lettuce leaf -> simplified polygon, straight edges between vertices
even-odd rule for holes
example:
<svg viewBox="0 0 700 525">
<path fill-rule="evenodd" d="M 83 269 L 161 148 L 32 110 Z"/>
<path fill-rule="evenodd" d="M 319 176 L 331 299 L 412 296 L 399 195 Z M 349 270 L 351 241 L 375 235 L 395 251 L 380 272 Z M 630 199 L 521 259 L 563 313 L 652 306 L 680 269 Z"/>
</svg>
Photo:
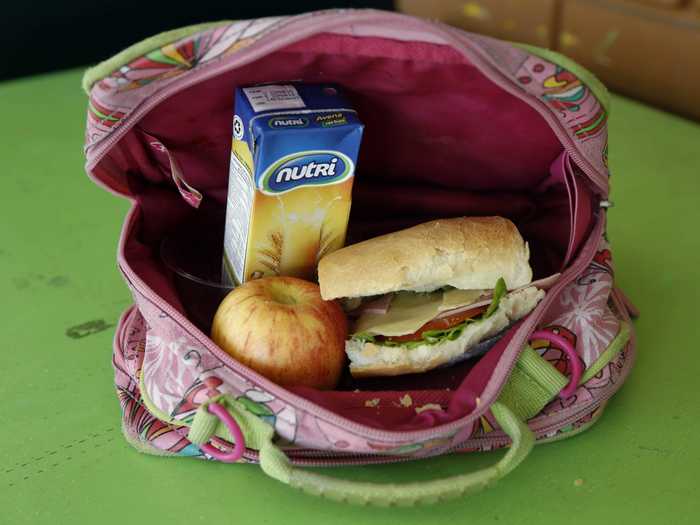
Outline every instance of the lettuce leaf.
<svg viewBox="0 0 700 525">
<path fill-rule="evenodd" d="M 363 342 L 375 342 L 377 337 L 373 334 L 367 332 L 363 332 L 361 333 L 357 333 L 352 335 L 351 339 Z"/>
<path fill-rule="evenodd" d="M 487 310 L 484 315 L 484 318 L 489 318 L 497 310 L 501 300 L 507 293 L 507 288 L 504 280 L 501 276 L 498 280 L 495 286 L 492 300 Z"/>
<path fill-rule="evenodd" d="M 464 330 L 470 323 L 474 323 L 490 317 L 496 312 L 502 299 L 507 293 L 507 288 L 503 278 L 499 278 L 494 288 L 493 296 L 492 300 L 487 309 L 482 315 L 472 318 L 467 319 L 459 324 L 449 328 L 437 330 L 427 330 L 422 333 L 422 338 L 416 341 L 400 342 L 388 340 L 377 341 L 377 336 L 367 332 L 354 334 L 351 339 L 364 342 L 371 342 L 382 346 L 393 347 L 401 346 L 410 349 L 425 345 L 433 345 L 458 339 Z"/>
</svg>

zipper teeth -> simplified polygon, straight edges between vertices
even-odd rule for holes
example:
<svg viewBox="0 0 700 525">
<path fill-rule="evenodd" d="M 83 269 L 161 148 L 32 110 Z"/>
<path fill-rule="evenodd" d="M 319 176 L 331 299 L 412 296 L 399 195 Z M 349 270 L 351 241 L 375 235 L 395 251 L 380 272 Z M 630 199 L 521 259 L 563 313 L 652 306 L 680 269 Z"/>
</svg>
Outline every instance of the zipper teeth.
<svg viewBox="0 0 700 525">
<path fill-rule="evenodd" d="M 290 455 L 289 458 L 292 463 L 297 466 L 313 467 L 346 466 L 358 466 L 375 465 L 406 462 L 418 460 L 418 457 L 406 456 L 398 456 L 393 457 L 383 456 L 361 455 L 335 456 L 326 452 L 327 456 L 305 457 L 297 457 Z M 259 453 L 255 451 L 246 451 L 243 455 L 246 459 L 259 464 Z"/>
<path fill-rule="evenodd" d="M 379 430 L 352 422 L 281 388 L 237 362 L 214 345 L 207 336 L 150 289 L 128 265 L 120 263 L 120 269 L 127 280 L 147 300 L 170 315 L 172 319 L 176 322 L 230 368 L 251 378 L 262 387 L 284 400 L 320 418 L 351 430 L 365 437 L 389 440 L 399 437 L 421 439 L 440 435 L 467 424 L 487 411 L 490 401 L 485 399 L 484 407 L 461 419 L 427 430 L 404 432 Z M 321 15 L 316 23 L 305 25 L 306 31 L 295 32 L 288 29 L 306 21 L 310 15 L 294 18 L 283 25 L 288 31 L 276 33 L 295 34 L 290 38 L 268 39 L 267 45 L 260 45 L 260 40 L 239 52 L 238 60 L 221 62 L 205 70 L 196 71 L 180 82 L 176 81 L 138 107 L 119 128 L 103 144 L 99 144 L 94 160 L 88 165 L 88 169 L 97 164 L 114 144 L 146 113 L 163 100 L 195 84 L 237 67 L 269 52 L 322 31 L 329 31 L 338 26 L 364 21 L 378 21 L 383 18 L 395 20 L 397 15 L 383 15 L 372 12 L 368 14 L 325 16 Z M 490 78 L 498 85 L 535 108 L 550 125 L 573 160 L 578 163 L 582 160 L 578 154 L 575 146 L 559 121 L 555 119 L 538 98 L 521 91 L 511 91 L 513 85 L 491 64 L 475 54 L 470 47 L 465 46 L 463 37 L 455 38 L 452 31 L 442 25 L 418 23 L 425 33 L 428 27 L 463 51 L 466 56 L 480 66 L 481 72 L 486 75 L 491 74 L 499 79 Z M 539 320 L 543 311 L 558 291 L 572 281 L 581 269 L 591 261 L 596 245 L 585 246 L 577 260 L 551 289 L 537 308 L 538 314 L 532 313 L 513 337 L 510 347 L 521 347 L 530 331 Z M 604 220 L 601 216 L 589 239 L 589 244 L 598 237 Z M 498 374 L 502 377 L 510 373 L 516 362 L 513 358 L 505 374 Z M 502 386 L 490 397 L 495 398 Z M 592 173 L 597 174 L 596 170 L 591 167 Z M 494 382 L 493 377 L 487 387 Z M 584 257 L 590 251 L 590 257 Z"/>
</svg>

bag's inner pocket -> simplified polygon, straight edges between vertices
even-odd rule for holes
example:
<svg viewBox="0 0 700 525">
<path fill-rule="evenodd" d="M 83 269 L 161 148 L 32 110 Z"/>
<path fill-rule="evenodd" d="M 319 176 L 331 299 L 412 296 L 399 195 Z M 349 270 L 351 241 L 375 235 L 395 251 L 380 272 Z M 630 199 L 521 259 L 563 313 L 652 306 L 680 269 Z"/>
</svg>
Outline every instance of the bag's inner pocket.
<svg viewBox="0 0 700 525">
<path fill-rule="evenodd" d="M 232 130 L 233 95 L 235 86 L 274 81 L 336 82 L 344 87 L 366 128 L 356 169 L 348 243 L 436 218 L 470 215 L 501 215 L 511 219 L 529 244 L 535 280 L 563 270 L 574 257 L 594 221 L 593 193 L 548 124 L 531 106 L 497 86 L 456 51 L 445 45 L 321 34 L 275 52 L 246 65 L 187 88 L 161 102 L 118 142 L 94 170 L 128 185 L 139 205 L 139 216 L 123 247 L 126 264 L 163 298 L 182 311 L 177 292 L 159 257 L 161 239 L 210 210 L 222 207 L 226 197 Z M 435 392 L 430 401 L 447 406 L 456 387 L 472 396 L 464 404 L 466 411 L 485 386 L 505 346 L 505 339 L 476 363 L 467 362 L 433 372 L 401 378 L 342 384 L 343 392 L 298 392 L 343 415 L 381 428 L 394 427 L 370 410 L 357 417 L 357 396 L 350 395 L 353 389 L 405 391 L 420 399 L 420 392 Z M 199 209 L 182 199 L 191 190 L 202 195 Z M 177 173 L 173 175 L 171 158 L 175 159 Z M 171 157 L 163 157 L 162 145 Z M 403 421 L 410 428 L 414 419 Z M 425 425 L 416 419 L 413 427 Z"/>
</svg>

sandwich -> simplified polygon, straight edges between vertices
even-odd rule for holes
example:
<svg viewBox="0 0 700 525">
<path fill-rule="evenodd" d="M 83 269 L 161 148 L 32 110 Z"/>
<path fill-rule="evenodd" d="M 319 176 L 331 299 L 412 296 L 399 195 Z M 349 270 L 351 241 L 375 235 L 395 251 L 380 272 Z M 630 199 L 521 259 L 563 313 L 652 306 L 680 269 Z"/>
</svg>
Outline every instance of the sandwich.
<svg viewBox="0 0 700 525">
<path fill-rule="evenodd" d="M 513 223 L 504 217 L 463 217 L 436 220 L 354 244 L 328 254 L 319 261 L 318 274 L 321 293 L 324 300 L 339 300 L 353 322 L 344 347 L 350 361 L 350 371 L 354 377 L 387 376 L 422 372 L 473 356 L 472 350 L 494 339 L 512 324 L 532 311 L 544 295 L 544 291 L 533 285 L 528 246 Z"/>
</svg>

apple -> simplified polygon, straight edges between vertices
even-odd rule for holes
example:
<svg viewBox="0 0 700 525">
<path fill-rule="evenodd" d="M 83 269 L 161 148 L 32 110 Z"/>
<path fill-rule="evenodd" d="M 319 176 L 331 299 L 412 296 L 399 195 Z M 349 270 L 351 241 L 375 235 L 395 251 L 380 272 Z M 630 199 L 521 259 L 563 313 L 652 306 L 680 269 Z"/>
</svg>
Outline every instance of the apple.
<svg viewBox="0 0 700 525">
<path fill-rule="evenodd" d="M 341 308 L 335 301 L 323 301 L 318 285 L 293 277 L 266 277 L 247 282 L 231 291 L 224 299 L 217 310 L 212 325 L 212 338 L 222 349 L 240 362 L 253 369 L 276 383 L 285 386 L 306 386 L 321 389 L 331 389 L 337 385 L 345 360 L 344 346 L 347 335 L 347 321 Z"/>
</svg>

